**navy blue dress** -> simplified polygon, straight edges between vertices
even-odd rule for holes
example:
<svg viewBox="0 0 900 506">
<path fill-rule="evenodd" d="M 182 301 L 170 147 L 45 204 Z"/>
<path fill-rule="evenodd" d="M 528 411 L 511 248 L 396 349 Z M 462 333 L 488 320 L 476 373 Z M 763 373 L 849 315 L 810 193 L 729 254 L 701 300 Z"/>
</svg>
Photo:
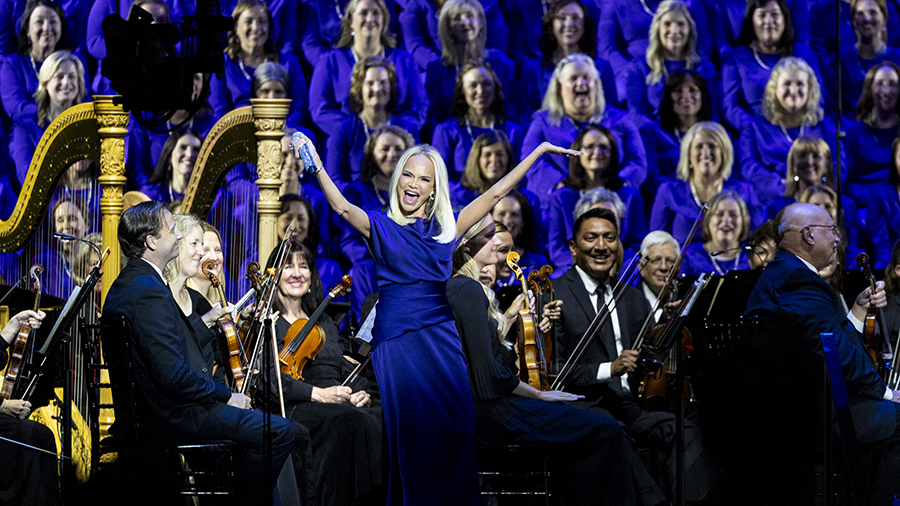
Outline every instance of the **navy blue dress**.
<svg viewBox="0 0 900 506">
<path fill-rule="evenodd" d="M 372 360 L 383 403 L 384 420 L 390 456 L 389 504 L 418 505 L 481 505 L 475 455 L 475 415 L 473 398 L 469 389 L 465 357 L 446 293 L 446 282 L 450 278 L 455 240 L 442 244 L 432 238 L 440 234 L 440 225 L 434 220 L 417 219 L 408 226 L 400 226 L 381 212 L 368 212 L 370 223 L 370 247 L 375 261 L 380 295 L 373 332 Z"/>
</svg>

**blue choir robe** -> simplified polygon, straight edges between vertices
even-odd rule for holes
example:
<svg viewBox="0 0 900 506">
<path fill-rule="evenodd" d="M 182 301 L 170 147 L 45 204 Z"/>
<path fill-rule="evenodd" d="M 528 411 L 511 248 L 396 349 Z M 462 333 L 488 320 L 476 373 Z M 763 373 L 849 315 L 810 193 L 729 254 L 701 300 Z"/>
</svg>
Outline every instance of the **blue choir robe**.
<svg viewBox="0 0 900 506">
<path fill-rule="evenodd" d="M 137 187 L 148 184 L 162 151 L 164 145 L 170 134 L 166 133 L 152 132 L 136 121 L 130 119 L 127 127 L 129 131 L 126 152 L 126 172 L 131 182 Z M 218 119 L 213 113 L 203 114 L 198 113 L 183 126 L 196 130 L 204 139 Z"/>
<path fill-rule="evenodd" d="M 0 70 L 0 98 L 7 116 L 13 123 L 29 118 L 35 118 L 37 113 L 37 106 L 33 97 L 39 85 L 37 73 L 40 69 L 42 62 L 34 62 L 36 69 L 32 67 L 30 56 L 16 53 L 3 58 Z"/>
<path fill-rule="evenodd" d="M 22 13 L 23 15 L 26 0 L 7 0 L 0 3 L 0 57 L 12 54 L 18 52 L 18 43 L 17 36 L 20 28 Z"/>
<path fill-rule="evenodd" d="M 710 254 L 699 241 L 695 241 L 689 246 L 685 252 L 680 272 L 680 276 L 698 276 L 703 273 L 710 273 L 714 275 L 725 275 L 728 271 L 739 270 L 750 270 L 748 252 L 745 250 L 741 250 L 739 255 L 732 259 L 719 259 Z"/>
<path fill-rule="evenodd" d="M 342 189 L 348 184 L 359 179 L 361 167 L 364 156 L 364 146 L 373 129 L 366 127 L 358 115 L 351 115 L 341 123 L 337 130 L 330 132 L 326 160 L 326 169 L 338 187 Z M 414 137 L 418 139 L 416 126 L 409 123 L 407 118 L 395 116 L 388 121 L 389 124 L 401 127 L 412 133 Z"/>
<path fill-rule="evenodd" d="M 441 43 L 438 37 L 438 11 L 433 1 L 406 0 L 406 5 L 399 15 L 400 25 L 403 36 L 404 47 L 414 58 L 420 69 L 424 71 L 430 63 L 441 60 Z"/>
<path fill-rule="evenodd" d="M 841 54 L 842 66 L 842 92 L 844 112 L 848 117 L 855 117 L 855 110 L 859 99 L 862 93 L 865 76 L 869 69 L 887 60 L 900 65 L 900 51 L 897 47 L 887 46 L 884 51 L 873 59 L 862 59 L 853 45 L 842 50 Z M 833 101 L 836 85 L 836 69 L 834 55 L 820 57 L 820 63 L 822 68 L 825 86 L 823 93 Z"/>
<path fill-rule="evenodd" d="M 487 133 L 490 129 L 471 126 L 467 129 L 465 124 L 461 125 L 456 118 L 451 118 L 437 125 L 433 135 L 432 144 L 441 154 L 447 166 L 449 178 L 453 181 L 460 181 L 464 172 L 469 153 L 474 142 L 480 135 Z M 502 124 L 496 124 L 495 128 L 504 132 L 509 139 L 512 146 L 514 155 L 520 153 L 524 135 L 524 131 L 517 124 L 507 120 Z M 516 161 L 509 159 L 509 168 L 515 167 Z"/>
<path fill-rule="evenodd" d="M 877 270 L 882 270 L 890 264 L 892 248 L 900 238 L 900 194 L 895 186 L 885 185 L 873 188 L 871 193 L 872 197 L 866 212 L 866 224 L 872 244 L 875 256 L 873 268 Z"/>
<path fill-rule="evenodd" d="M 520 97 L 520 117 L 524 125 L 530 119 L 533 112 L 540 109 L 555 67 L 543 65 L 543 60 L 537 59 L 528 59 L 522 65 L 522 74 L 516 94 Z M 609 62 L 602 58 L 596 57 L 593 63 L 600 76 L 601 84 L 607 107 L 611 106 L 624 109 L 623 102 L 620 98 L 616 86 L 615 74 Z"/>
<path fill-rule="evenodd" d="M 9 144 L 9 153 L 15 167 L 15 173 L 19 185 L 23 184 L 36 148 L 44 129 L 37 125 L 36 115 L 30 118 L 24 117 L 18 121 L 14 122 Z"/>
<path fill-rule="evenodd" d="M 629 69 L 628 65 L 632 60 L 644 58 L 649 44 L 648 34 L 653 15 L 645 11 L 642 3 L 630 0 L 609 0 L 604 4 L 603 13 L 598 26 L 598 55 L 608 60 L 616 73 L 618 96 L 626 96 L 626 83 Z M 708 60 L 713 54 L 713 42 L 705 11 L 699 1 L 688 2 L 691 15 L 697 27 L 698 51 L 702 60 Z M 656 0 L 645 0 L 646 5 L 653 14 L 661 1 Z"/>
<path fill-rule="evenodd" d="M 898 135 L 898 128 L 880 129 L 873 129 L 861 121 L 844 124 L 843 129 L 846 133 L 843 142 L 846 154 L 846 179 L 845 192 L 854 199 L 858 207 L 867 208 L 873 197 L 874 189 L 888 184 L 889 174 L 895 170 L 891 154 L 891 146 L 893 141 Z"/>
<path fill-rule="evenodd" d="M 553 191 L 548 215 L 547 228 L 547 247 L 551 263 L 559 272 L 564 272 L 572 266 L 572 257 L 568 244 L 571 239 L 575 219 L 574 215 L 575 205 L 584 192 L 567 186 L 561 186 Z M 623 201 L 626 211 L 621 221 L 621 229 L 618 234 L 625 248 L 638 246 L 647 232 L 643 201 L 639 191 L 629 187 L 623 186 L 615 192 Z"/>
<path fill-rule="evenodd" d="M 651 72 L 645 59 L 635 59 L 631 64 L 630 74 L 626 87 L 626 98 L 629 110 L 652 117 L 658 117 L 660 105 L 666 78 L 670 73 L 687 68 L 683 61 L 664 60 L 665 70 L 660 80 L 654 84 L 646 84 L 646 77 Z M 715 68 L 710 61 L 701 61 L 694 69 L 706 82 L 713 105 L 713 110 L 718 110 L 718 105 L 721 101 L 721 84 Z"/>
<path fill-rule="evenodd" d="M 675 180 L 677 167 L 680 157 L 682 133 L 664 129 L 657 121 L 648 120 L 640 124 L 639 131 L 646 151 L 648 172 L 647 178 L 641 188 L 644 196 L 645 205 L 650 206 L 653 202 L 658 189 L 663 182 Z"/>
<path fill-rule="evenodd" d="M 771 124 L 764 118 L 760 117 L 747 124 L 740 138 L 737 151 L 737 165 L 741 179 L 749 182 L 754 186 L 761 204 L 766 206 L 785 193 L 785 188 L 783 180 L 785 176 L 787 155 L 793 141 L 802 133 L 822 138 L 829 144 L 832 154 L 836 153 L 835 142 L 835 127 L 833 121 L 827 117 L 814 126 L 800 127 L 786 129 L 787 136 L 780 126 Z M 845 166 L 845 150 L 841 149 L 841 164 Z M 842 170 L 842 179 L 847 178 Z"/>
<path fill-rule="evenodd" d="M 298 0 L 299 4 L 298 9 L 299 15 L 298 24 L 300 43 L 304 57 L 311 67 L 317 67 L 322 56 L 333 48 L 340 35 L 340 22 L 346 11 L 349 0 L 318 1 L 314 0 Z M 391 19 L 390 32 L 396 35 L 401 33 L 397 13 L 401 8 L 395 0 L 385 0 Z"/>
<path fill-rule="evenodd" d="M 429 102 L 428 115 L 429 122 L 435 124 L 445 121 L 453 116 L 452 103 L 453 92 L 457 76 L 457 66 L 449 67 L 444 65 L 439 58 L 429 63 L 426 72 L 425 88 Z M 505 99 L 504 107 L 507 118 L 515 120 L 519 114 L 516 72 L 515 64 L 506 55 L 495 49 L 488 48 L 485 53 L 485 61 L 491 65 L 499 80 Z"/>
<path fill-rule="evenodd" d="M 689 182 L 680 180 L 673 180 L 662 184 L 659 188 L 652 210 L 649 225 L 649 231 L 662 230 L 668 232 L 680 243 L 684 243 L 700 211 L 690 190 Z M 733 191 L 739 194 L 747 206 L 750 217 L 750 222 L 749 226 L 751 230 L 758 226 L 764 221 L 763 214 L 763 209 L 760 205 L 753 187 L 748 183 L 731 178 L 723 182 L 723 191 Z M 694 240 L 700 240 L 701 234 L 699 230 Z"/>
<path fill-rule="evenodd" d="M 323 56 L 314 70 L 310 87 L 310 109 L 313 121 L 320 130 L 328 134 L 337 130 L 341 122 L 352 114 L 349 109 L 348 97 L 353 65 L 356 58 L 349 47 L 330 51 Z M 425 124 L 428 108 L 428 98 L 417 66 L 411 55 L 404 50 L 385 48 L 385 57 L 394 64 L 397 76 L 398 90 L 398 102 L 395 116 L 401 117 L 420 128 Z"/>
<path fill-rule="evenodd" d="M 14 209 L 18 199 L 18 197 L 11 181 L 4 175 L 0 175 L 0 220 L 8 220 Z"/>
<path fill-rule="evenodd" d="M 835 2 L 831 0 L 811 0 L 810 5 L 810 26 L 819 28 L 811 31 L 810 42 L 813 50 L 822 58 L 830 54 L 832 59 L 839 49 L 836 39 L 836 25 Z M 849 2 L 840 1 L 841 34 L 840 49 L 855 47 L 856 39 L 855 32 L 850 21 L 851 15 Z M 900 17 L 897 6 L 894 1 L 888 1 L 887 33 L 889 46 L 900 47 Z"/>
<path fill-rule="evenodd" d="M 528 61 L 542 61 L 542 51 L 540 43 L 542 31 L 542 18 L 549 9 L 549 4 L 541 0 L 504 0 L 500 6 L 505 20 L 509 28 L 509 49 L 507 53 L 516 63 L 518 68 L 522 69 Z M 587 16 L 596 24 L 601 18 L 602 2 L 589 1 L 585 3 L 588 10 Z M 596 57 L 596 54 L 588 56 Z"/>
<path fill-rule="evenodd" d="M 765 88 L 771 74 L 771 70 L 782 57 L 777 54 L 758 54 L 759 58 L 768 69 L 760 65 L 751 49 L 745 46 L 733 48 L 722 64 L 723 115 L 728 125 L 738 132 L 755 117 L 762 116 L 762 107 Z M 814 52 L 805 45 L 795 44 L 792 55 L 802 59 L 811 66 L 819 82 L 823 82 L 818 60 Z"/>
<path fill-rule="evenodd" d="M 619 175 L 630 187 L 639 188 L 646 178 L 647 174 L 646 154 L 637 125 L 641 121 L 638 116 L 615 108 L 607 108 L 601 124 L 609 129 L 615 138 L 619 154 Z M 583 125 L 577 125 L 569 116 L 563 116 L 557 126 L 550 121 L 548 110 L 537 111 L 523 139 L 522 154 L 523 159 L 543 142 L 548 141 L 555 145 L 566 147 L 571 146 Z M 568 172 L 568 158 L 563 155 L 546 155 L 539 160 L 528 173 L 525 187 L 539 196 L 544 209 L 548 209 L 550 201 L 549 196 L 552 191 Z"/>
<path fill-rule="evenodd" d="M 708 20 L 714 20 L 710 24 L 710 29 L 720 61 L 724 61 L 731 49 L 737 47 L 744 20 L 747 2 L 743 0 L 719 0 L 712 2 L 704 2 L 704 6 Z M 786 0 L 791 16 L 795 34 L 794 42 L 809 45 L 810 33 L 810 14 L 807 0 Z"/>
</svg>

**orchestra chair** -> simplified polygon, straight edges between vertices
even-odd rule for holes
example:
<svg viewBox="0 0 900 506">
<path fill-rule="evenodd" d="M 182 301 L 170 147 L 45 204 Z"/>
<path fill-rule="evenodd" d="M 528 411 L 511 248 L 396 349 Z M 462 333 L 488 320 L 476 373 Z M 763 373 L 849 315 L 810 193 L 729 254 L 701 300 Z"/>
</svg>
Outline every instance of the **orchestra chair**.
<svg viewBox="0 0 900 506">
<path fill-rule="evenodd" d="M 131 337 L 127 331 L 124 318 L 112 320 L 104 318 L 100 326 L 102 354 L 106 364 L 95 367 L 108 369 L 112 394 L 117 436 L 112 435 L 102 440 L 98 450 L 98 463 L 106 453 L 117 453 L 118 473 L 110 473 L 125 480 L 114 484 L 124 496 L 145 499 L 151 496 L 171 498 L 181 496 L 188 505 L 198 506 L 202 497 L 204 505 L 211 500 L 216 504 L 231 504 L 235 498 L 236 443 L 226 440 L 197 441 L 171 447 L 161 447 L 150 442 L 142 429 L 137 403 L 133 369 Z M 97 390 L 108 385 L 96 383 Z M 139 483 L 134 486 L 135 476 L 140 476 Z"/>
<path fill-rule="evenodd" d="M 866 477 L 849 407 L 849 401 L 832 334 L 822 334 L 823 355 L 810 353 L 799 341 L 760 332 L 760 318 L 737 316 L 726 321 L 704 318 L 699 332 L 694 333 L 693 350 L 689 370 L 698 407 L 701 427 L 719 458 L 720 472 L 715 492 L 716 503 L 734 505 L 804 505 L 869 504 Z"/>
<path fill-rule="evenodd" d="M 549 459 L 545 451 L 540 445 L 528 443 L 499 443 L 478 441 L 477 450 L 477 464 L 482 497 L 486 506 L 513 504 L 540 504 L 549 505 L 551 496 Z"/>
</svg>

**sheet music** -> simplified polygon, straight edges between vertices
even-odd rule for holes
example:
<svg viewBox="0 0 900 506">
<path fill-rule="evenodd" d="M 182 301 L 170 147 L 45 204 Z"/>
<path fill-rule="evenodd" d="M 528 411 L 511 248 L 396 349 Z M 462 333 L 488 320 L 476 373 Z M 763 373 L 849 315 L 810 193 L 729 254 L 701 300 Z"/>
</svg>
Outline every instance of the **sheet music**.
<svg viewBox="0 0 900 506">
<path fill-rule="evenodd" d="M 49 334 L 40 351 L 41 355 L 46 356 L 48 351 L 48 347 L 53 340 L 53 336 L 55 336 L 59 329 L 61 323 L 66 319 L 65 316 L 71 312 L 73 307 L 76 303 L 82 287 L 77 285 L 72 292 L 59 316 L 56 320 L 54 326 Z"/>
<path fill-rule="evenodd" d="M 363 322 L 356 336 L 358 339 L 371 344 L 373 338 L 372 334 L 377 308 L 377 301 Z"/>
</svg>

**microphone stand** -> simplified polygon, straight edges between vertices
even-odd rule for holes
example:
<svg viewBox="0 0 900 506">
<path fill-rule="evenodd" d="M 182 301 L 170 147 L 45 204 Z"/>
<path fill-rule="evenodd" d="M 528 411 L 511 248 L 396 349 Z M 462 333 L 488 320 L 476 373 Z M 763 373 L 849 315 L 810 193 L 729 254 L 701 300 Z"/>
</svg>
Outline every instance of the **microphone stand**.
<svg viewBox="0 0 900 506">
<path fill-rule="evenodd" d="M 841 159 L 842 149 L 841 142 L 844 135 L 842 131 L 842 116 L 843 112 L 842 95 L 842 71 L 841 48 L 841 4 L 842 0 L 835 0 L 836 26 L 835 25 L 836 37 L 835 64 L 836 70 L 835 88 L 836 110 L 836 116 L 835 125 L 836 127 L 834 172 L 835 176 L 834 183 L 837 196 L 837 200 L 836 204 L 839 211 L 843 210 L 842 203 L 842 185 L 841 178 L 842 168 Z"/>
</svg>

